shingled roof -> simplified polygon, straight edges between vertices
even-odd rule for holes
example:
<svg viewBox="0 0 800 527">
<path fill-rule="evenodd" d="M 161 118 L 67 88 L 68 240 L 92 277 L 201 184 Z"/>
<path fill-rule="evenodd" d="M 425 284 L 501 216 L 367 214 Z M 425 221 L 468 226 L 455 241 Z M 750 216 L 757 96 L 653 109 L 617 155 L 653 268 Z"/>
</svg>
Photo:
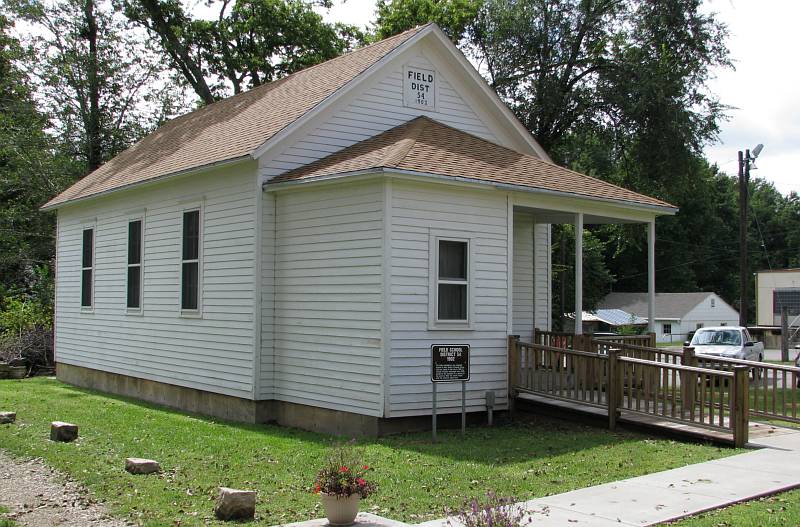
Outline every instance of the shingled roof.
<svg viewBox="0 0 800 527">
<path fill-rule="evenodd" d="M 689 292 L 685 293 L 655 293 L 655 318 L 674 319 L 681 319 L 699 304 L 715 293 L 709 292 Z M 648 308 L 648 293 L 624 292 L 611 292 L 600 303 L 600 309 L 620 309 L 647 318 Z"/>
<path fill-rule="evenodd" d="M 79 181 L 45 204 L 43 208 L 50 208 L 64 203 L 197 168 L 246 157 L 269 139 L 332 95 L 385 56 L 428 26 L 421 26 L 248 91 L 214 103 L 198 110 L 172 120 Z"/>
<path fill-rule="evenodd" d="M 671 204 L 559 166 L 530 155 L 523 154 L 443 124 L 427 117 L 421 116 L 314 162 L 273 178 L 267 185 L 380 169 L 391 169 L 517 186 L 594 199 L 621 201 L 639 205 L 674 208 Z"/>
</svg>

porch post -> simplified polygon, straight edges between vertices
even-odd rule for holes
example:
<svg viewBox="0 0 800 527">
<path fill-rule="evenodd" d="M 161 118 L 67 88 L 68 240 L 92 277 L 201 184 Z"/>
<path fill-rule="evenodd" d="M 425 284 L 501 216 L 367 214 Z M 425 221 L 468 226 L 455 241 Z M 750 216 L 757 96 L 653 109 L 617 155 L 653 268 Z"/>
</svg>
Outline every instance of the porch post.
<svg viewBox="0 0 800 527">
<path fill-rule="evenodd" d="M 583 223 L 584 217 L 582 212 L 575 215 L 575 283 L 574 287 L 575 291 L 575 324 L 574 335 L 583 335 L 582 329 L 583 287 L 582 279 L 583 251 Z"/>
<path fill-rule="evenodd" d="M 655 218 L 648 223 L 648 331 L 655 334 Z"/>
</svg>

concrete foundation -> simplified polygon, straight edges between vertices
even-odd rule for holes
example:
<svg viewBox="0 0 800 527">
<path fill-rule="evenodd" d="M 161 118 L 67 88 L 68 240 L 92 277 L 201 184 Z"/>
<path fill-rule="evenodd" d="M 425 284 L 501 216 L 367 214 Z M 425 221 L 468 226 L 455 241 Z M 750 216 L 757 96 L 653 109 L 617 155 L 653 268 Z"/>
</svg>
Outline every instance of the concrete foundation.
<svg viewBox="0 0 800 527">
<path fill-rule="evenodd" d="M 382 418 L 281 401 L 256 401 L 88 368 L 61 363 L 57 363 L 57 377 L 60 381 L 77 386 L 142 400 L 187 412 L 200 414 L 237 422 L 252 423 L 272 423 L 316 432 L 351 437 L 360 436 L 373 437 L 408 432 L 431 430 L 431 420 L 430 416 L 422 416 L 395 418 Z M 460 414 L 444 414 L 439 416 L 439 428 L 460 428 Z M 485 412 L 468 414 L 468 422 L 485 422 Z"/>
</svg>

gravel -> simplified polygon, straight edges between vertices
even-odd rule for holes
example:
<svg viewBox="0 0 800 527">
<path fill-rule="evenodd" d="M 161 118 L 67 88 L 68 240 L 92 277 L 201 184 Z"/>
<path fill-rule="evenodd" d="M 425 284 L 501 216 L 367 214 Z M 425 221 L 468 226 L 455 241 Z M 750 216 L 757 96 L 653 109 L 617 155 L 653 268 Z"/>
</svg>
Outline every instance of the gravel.
<svg viewBox="0 0 800 527">
<path fill-rule="evenodd" d="M 87 490 L 77 483 L 45 465 L 40 459 L 22 460 L 10 457 L 0 450 L 0 504 L 11 510 L 6 516 L 22 526 L 42 527 L 63 526 L 120 527 L 131 525 L 125 522 L 112 518 L 104 505 L 95 501 Z"/>
</svg>

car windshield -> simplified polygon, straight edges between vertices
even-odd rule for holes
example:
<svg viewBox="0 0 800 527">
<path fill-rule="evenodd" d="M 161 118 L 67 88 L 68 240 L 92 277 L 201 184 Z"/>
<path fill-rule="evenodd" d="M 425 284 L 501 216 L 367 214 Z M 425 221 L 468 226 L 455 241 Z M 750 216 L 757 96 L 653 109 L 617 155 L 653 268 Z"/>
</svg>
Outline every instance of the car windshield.
<svg viewBox="0 0 800 527">
<path fill-rule="evenodd" d="M 739 331 L 733 330 L 706 330 L 702 331 L 698 331 L 691 340 L 691 346 L 704 345 L 741 345 L 741 335 Z"/>
</svg>

